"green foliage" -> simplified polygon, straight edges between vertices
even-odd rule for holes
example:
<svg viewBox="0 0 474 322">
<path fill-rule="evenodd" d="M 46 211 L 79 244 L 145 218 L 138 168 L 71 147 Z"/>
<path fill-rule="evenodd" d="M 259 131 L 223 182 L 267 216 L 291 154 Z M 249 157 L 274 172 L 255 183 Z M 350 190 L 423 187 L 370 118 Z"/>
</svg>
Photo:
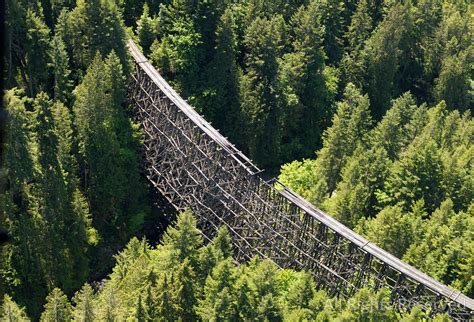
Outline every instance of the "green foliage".
<svg viewBox="0 0 474 322">
<path fill-rule="evenodd" d="M 5 101 L 9 120 L 5 145 L 1 224 L 8 229 L 13 241 L 2 249 L 0 277 L 5 290 L 37 320 L 46 295 L 50 293 L 44 317 L 51 316 L 53 302 L 68 311 L 68 303 L 55 287 L 70 295 L 87 279 L 96 280 L 112 265 L 110 255 L 141 228 L 143 221 L 150 214 L 143 181 L 139 175 L 137 127 L 126 116 L 126 87 L 130 69 L 124 23 L 165 77 L 200 112 L 270 174 L 286 161 L 279 179 L 347 225 L 452 287 L 473 295 L 472 199 L 474 195 L 474 141 L 472 60 L 473 6 L 466 1 L 423 1 L 407 2 L 363 0 L 324 1 L 132 0 L 67 0 L 5 1 Z M 107 320 L 211 319 L 272 320 L 392 320 L 391 312 L 360 312 L 348 302 L 340 311 L 331 308 L 324 293 L 315 293 L 309 279 L 298 273 L 277 274 L 271 264 L 261 260 L 236 268 L 230 261 L 232 250 L 229 233 L 222 229 L 213 242 L 204 247 L 191 216 L 180 221 L 178 230 L 170 232 L 157 249 L 134 238 L 119 256 L 110 280 L 96 296 L 89 292 L 93 309 L 82 310 L 86 289 L 73 309 L 81 318 Z M 384 299 L 384 294 L 357 294 L 358 304 Z M 19 320 L 26 318 L 10 299 L 4 301 Z M 405 319 L 414 320 L 426 317 L 415 309 Z M 228 271 L 234 283 L 223 286 L 219 283 Z M 302 159 L 311 158 L 317 149 L 317 160 Z"/>
<path fill-rule="evenodd" d="M 54 79 L 54 98 L 64 103 L 69 103 L 72 84 L 71 80 L 69 78 L 71 71 L 69 68 L 69 58 L 63 41 L 59 36 L 55 35 L 53 38 L 51 45 L 52 57 L 52 64 Z"/>
<path fill-rule="evenodd" d="M 50 45 L 49 29 L 35 12 L 27 9 L 25 22 L 26 34 L 26 40 L 25 45 L 27 54 L 25 58 L 27 66 L 26 69 L 27 78 L 28 78 L 27 84 L 30 91 L 30 95 L 32 96 L 39 92 L 43 87 L 49 75 L 47 67 L 50 61 L 49 57 Z"/>
<path fill-rule="evenodd" d="M 162 6 L 158 17 L 157 26 L 159 37 L 152 45 L 150 58 L 170 80 L 174 80 L 173 85 L 178 91 L 186 97 L 192 98 L 195 94 L 200 78 L 200 66 L 205 63 L 202 61 L 203 53 L 202 49 L 203 41 L 203 36 L 199 31 L 199 26 L 196 21 L 196 17 L 192 14 L 197 8 L 195 1 L 173 1 L 166 6 Z"/>
<path fill-rule="evenodd" d="M 350 227 L 356 226 L 360 219 L 365 217 L 368 214 L 373 214 L 379 206 L 379 202 L 376 196 L 377 191 L 383 187 L 390 164 L 386 151 L 382 148 L 375 147 L 365 151 L 360 145 L 354 152 L 353 156 L 350 157 L 342 171 L 341 180 L 337 185 L 336 194 L 324 202 L 323 206 L 327 211 L 344 224 Z"/>
<path fill-rule="evenodd" d="M 429 109 L 425 106 L 417 107 L 412 95 L 406 93 L 392 101 L 392 107 L 373 129 L 359 125 L 355 127 L 364 131 L 360 138 L 347 141 L 332 139 L 344 123 L 336 119 L 328 132 L 326 141 L 316 160 L 296 161 L 282 167 L 280 179 L 308 199 L 318 204 L 330 214 L 348 226 L 355 229 L 376 244 L 447 284 L 467 293 L 472 292 L 472 282 L 465 274 L 473 266 L 468 264 L 472 255 L 472 236 L 463 233 L 472 229 L 470 221 L 463 219 L 471 211 L 473 175 L 472 158 L 473 119 L 467 112 L 463 116 L 457 111 L 449 112 L 444 101 Z M 321 196 L 319 183 L 323 174 L 328 171 L 320 166 L 342 151 L 347 151 L 348 142 L 357 142 L 354 150 L 346 152 L 345 163 L 340 169 L 341 177 L 334 180 L 336 187 L 333 194 Z M 452 217 L 455 212 L 459 213 L 456 223 L 449 224 L 439 218 Z M 338 135 L 344 139 L 350 136 L 350 130 L 344 130 Z M 443 211 L 447 214 L 442 216 L 438 214 Z M 340 109 L 335 116 L 339 118 Z M 324 151 L 335 151 L 328 154 Z"/>
<path fill-rule="evenodd" d="M 17 85 L 23 86 L 27 91 L 28 95 L 32 97 L 40 91 L 49 89 L 48 79 L 50 70 L 46 67 L 50 64 L 50 30 L 44 22 L 41 10 L 41 6 L 37 7 L 34 3 L 30 4 L 23 1 L 7 1 L 6 6 L 6 42 L 5 59 L 7 72 L 6 77 L 8 88 Z"/>
<path fill-rule="evenodd" d="M 337 79 L 332 70 L 324 66 L 325 55 L 322 47 L 324 36 L 324 26 L 321 21 L 321 14 L 319 4 L 315 1 L 311 1 L 307 7 L 303 6 L 294 14 L 290 22 L 294 34 L 293 49 L 290 53 L 283 55 L 280 65 L 280 78 L 282 90 L 285 97 L 282 142 L 282 160 L 287 161 L 294 160 L 294 156 L 305 157 L 310 157 L 318 146 L 321 139 L 322 130 L 328 126 L 331 117 Z"/>
<path fill-rule="evenodd" d="M 417 145 L 413 145 L 403 154 L 398 162 L 394 163 L 390 174 L 385 183 L 384 192 L 379 194 L 380 200 L 384 203 L 392 204 L 398 202 L 400 202 L 404 210 L 408 210 L 416 201 L 421 199 L 425 200 L 426 209 L 431 213 L 444 198 L 444 193 L 442 185 L 443 167 L 439 151 L 433 142 L 429 142 L 421 147 Z"/>
<path fill-rule="evenodd" d="M 367 222 L 362 222 L 359 228 L 368 239 L 395 256 L 401 258 L 407 250 L 419 237 L 419 233 L 423 233 L 419 226 L 421 226 L 421 219 L 414 214 L 411 213 L 405 214 L 401 206 L 397 205 L 390 207 L 385 207 L 375 218 L 371 219 Z"/>
<path fill-rule="evenodd" d="M 356 51 L 360 50 L 364 43 L 368 38 L 373 28 L 373 19 L 370 13 L 370 3 L 373 1 L 367 0 L 362 0 L 358 2 L 357 7 L 351 18 L 351 22 L 345 35 L 347 41 L 349 46 L 348 46 L 351 51 Z"/>
<path fill-rule="evenodd" d="M 156 37 L 155 34 L 154 21 L 149 15 L 149 8 L 146 2 L 143 7 L 143 12 L 140 18 L 137 22 L 137 26 L 136 33 L 138 37 L 139 43 L 141 46 L 145 55 L 148 55 L 151 46 Z"/>
<path fill-rule="evenodd" d="M 85 284 L 80 291 L 75 294 L 73 301 L 75 304 L 73 312 L 74 321 L 79 321 L 90 322 L 94 321 L 96 316 L 95 312 L 94 301 L 93 303 L 94 297 L 93 290 L 89 284 Z"/>
<path fill-rule="evenodd" d="M 350 320 L 377 321 L 381 320 L 394 321 L 404 318 L 408 321 L 416 316 L 423 317 L 424 313 L 414 310 L 410 313 L 397 312 L 390 304 L 389 292 L 383 289 L 375 292 L 365 288 L 360 290 L 349 300 L 341 298 L 329 298 L 324 291 L 316 292 L 312 275 L 287 269 L 282 271 L 272 261 L 255 258 L 248 262 L 237 267 L 230 257 L 218 257 L 203 280 L 195 273 L 190 263 L 196 260 L 191 253 L 181 259 L 177 258 L 171 271 L 165 261 L 171 256 L 169 247 L 150 247 L 143 241 L 132 239 L 125 249 L 117 257 L 117 265 L 101 290 L 94 296 L 88 284 L 74 297 L 93 299 L 89 304 L 90 310 L 107 305 L 108 316 L 112 316 L 119 320 L 159 320 L 159 321 L 200 319 L 214 321 L 243 320 L 271 321 L 286 320 L 330 320 L 343 317 Z M 190 222 L 191 214 L 187 212 L 180 215 L 175 228 L 169 227 L 168 236 L 175 236 L 172 243 L 175 248 L 183 248 L 190 243 L 184 236 L 190 229 L 197 231 L 194 222 Z M 196 253 L 210 247 L 221 249 L 229 235 L 225 229 L 221 229 L 214 241 L 207 246 L 198 246 Z M 78 310 L 79 304 L 74 310 Z"/>
<path fill-rule="evenodd" d="M 242 109 L 248 122 L 247 129 L 247 135 L 250 155 L 261 166 L 270 168 L 278 166 L 280 154 L 282 110 L 279 95 L 281 89 L 278 79 L 278 58 L 282 45 L 284 21 L 281 16 L 276 16 L 270 20 L 259 18 L 255 19 L 249 26 L 244 40 L 248 53 L 246 57 L 246 72 L 241 79 L 241 95 Z"/>
<path fill-rule="evenodd" d="M 189 258 L 194 265 L 195 261 L 194 257 L 198 248 L 202 243 L 202 238 L 199 231 L 196 228 L 196 222 L 191 212 L 190 211 L 186 211 L 179 217 L 175 228 L 169 228 L 163 237 L 163 248 L 169 252 L 170 263 L 169 264 L 172 268 L 175 264 L 183 262 L 185 258 Z"/>
<path fill-rule="evenodd" d="M 1 309 L 0 314 L 0 318 L 2 321 L 11 322 L 23 322 L 30 321 L 30 320 L 25 313 L 23 308 L 19 307 L 12 299 L 9 295 L 5 295 L 1 302 L 3 302 L 0 309 Z"/>
<path fill-rule="evenodd" d="M 427 317 L 416 307 L 410 312 L 400 312 L 390 305 L 390 295 L 388 290 L 382 289 L 376 292 L 366 288 L 359 289 L 352 298 L 330 298 L 323 290 L 316 292 L 313 276 L 308 273 L 278 268 L 272 261 L 255 258 L 247 263 L 237 266 L 230 256 L 230 239 L 226 229 L 220 229 L 215 239 L 207 247 L 187 235 L 196 236 L 197 231 L 191 212 L 185 212 L 179 215 L 175 227 L 169 227 L 165 239 L 156 247 L 150 247 L 145 240 L 132 239 L 123 251 L 116 256 L 117 265 L 96 294 L 88 283 L 74 295 L 72 308 L 63 292 L 55 288 L 49 295 L 41 321 L 66 321 L 71 313 L 74 320 L 91 321 L 96 319 L 108 321 L 120 320 L 143 321 L 205 320 L 214 321 L 245 320 L 267 321 L 344 320 L 373 321 L 413 321 Z M 204 257 L 196 258 L 195 253 L 201 253 L 210 248 L 216 256 L 203 280 L 195 271 L 192 262 L 201 267 Z M 8 312 L 13 311 L 25 315 L 7 298 L 2 309 L 6 312 L 5 307 L 14 306 Z M 451 220 L 440 213 L 436 219 L 445 223 Z M 401 208 L 393 208 L 393 212 L 400 215 Z M 182 257 L 175 256 L 180 248 Z M 442 319 L 446 316 L 438 315 L 435 319 Z M 175 262 L 169 266 L 170 260 Z"/>
<path fill-rule="evenodd" d="M 455 213 L 453 209 L 453 202 L 448 198 L 431 216 L 431 218 L 425 222 L 423 227 L 424 237 L 417 242 L 412 244 L 404 256 L 403 259 L 426 272 L 432 276 L 441 280 L 450 285 L 463 291 L 467 296 L 472 296 L 474 291 L 472 277 L 469 272 L 472 270 L 472 263 L 474 246 L 472 233 L 474 225 L 471 206 L 469 211 L 463 212 Z"/>
<path fill-rule="evenodd" d="M 306 199 L 314 204 L 318 205 L 327 197 L 327 184 L 325 180 L 321 179 L 325 176 L 315 160 L 303 160 L 302 162 L 296 161 L 283 165 L 279 176 L 279 180 L 286 185 L 290 187 Z"/>
<path fill-rule="evenodd" d="M 117 56 L 113 52 L 103 61 L 98 53 L 83 79 L 74 92 L 76 99 L 73 108 L 79 141 L 80 169 L 83 188 L 87 193 L 92 213 L 96 214 L 95 218 L 100 232 L 107 232 L 108 237 L 118 228 L 118 235 L 125 235 L 138 229 L 147 210 L 141 204 L 145 197 L 142 183 L 138 173 L 138 162 L 135 150 L 136 148 L 131 138 L 131 126 L 121 107 L 125 99 L 125 91 L 126 85 L 121 66 Z"/>
<path fill-rule="evenodd" d="M 335 100 L 341 98 L 347 85 L 352 83 L 370 98 L 371 117 L 379 121 L 391 105 L 391 100 L 409 90 L 415 102 L 431 102 L 445 99 L 449 108 L 467 109 L 471 104 L 471 77 L 469 63 L 472 59 L 466 35 L 472 27 L 465 22 L 469 14 L 461 16 L 460 11 L 472 12 L 472 8 L 463 4 L 445 4 L 429 1 L 413 3 L 401 3 L 373 1 L 322 1 L 264 2 L 252 0 L 234 4 L 223 1 L 172 1 L 161 6 L 157 18 L 158 39 L 154 41 L 151 52 L 152 59 L 177 89 L 226 135 L 253 158 L 259 166 L 270 170 L 292 160 L 311 157 L 313 151 L 320 148 L 323 134 L 335 112 Z M 328 183 L 330 192 L 335 190 L 335 183 Z"/>
<path fill-rule="evenodd" d="M 348 301 L 345 309 L 339 314 L 347 320 L 368 321 L 398 321 L 398 315 L 396 311 L 389 306 L 390 300 L 390 293 L 386 290 L 381 290 L 375 293 L 367 288 L 362 288 Z"/>
<path fill-rule="evenodd" d="M 59 289 L 55 288 L 48 296 L 46 299 L 46 303 L 44 306 L 44 310 L 41 316 L 41 321 L 47 322 L 51 322 L 70 321 L 72 317 L 72 307 L 68 300 L 66 295 Z"/>
<path fill-rule="evenodd" d="M 204 287 L 204 298 L 200 300 L 196 310 L 202 320 L 231 320 L 237 317 L 237 312 L 238 308 L 234 306 L 235 301 L 233 298 L 235 292 L 236 270 L 231 260 L 232 259 L 226 259 L 215 266 L 206 280 Z"/>
<path fill-rule="evenodd" d="M 135 25 L 143 11 L 143 7 L 145 3 L 149 4 L 155 12 L 158 8 L 161 1 L 153 0 L 149 1 L 141 0 L 119 0 L 118 2 L 121 6 L 122 12 L 123 10 L 123 15 L 124 21 L 127 26 L 131 26 Z"/>
<path fill-rule="evenodd" d="M 196 101 L 197 106 L 202 108 L 203 113 L 207 120 L 229 137 L 232 142 L 240 146 L 244 144 L 243 139 L 242 127 L 244 123 L 243 117 L 240 108 L 239 85 L 240 70 L 237 65 L 237 51 L 236 36 L 234 31 L 235 25 L 231 10 L 227 9 L 221 17 L 217 25 L 215 33 L 215 39 L 216 43 L 214 56 L 210 62 L 207 69 L 205 82 L 207 85 L 203 92 L 202 97 Z"/>
<path fill-rule="evenodd" d="M 331 127 L 324 133 L 323 140 L 323 147 L 318 153 L 318 165 L 323 172 L 329 195 L 335 190 L 337 183 L 340 179 L 341 172 L 347 161 L 354 151 L 358 143 L 362 141 L 368 130 L 371 125 L 371 119 L 369 109 L 369 104 L 367 96 L 362 96 L 359 90 L 354 85 L 350 84 L 346 87 L 343 101 L 337 104 L 337 111 L 333 118 Z"/>
<path fill-rule="evenodd" d="M 344 12 L 347 10 L 346 5 L 343 1 L 335 0 L 326 0 L 324 1 L 320 1 L 320 6 L 317 10 L 321 12 L 322 19 L 321 24 L 325 27 L 324 44 L 324 50 L 327 55 L 328 63 L 332 65 L 337 63 L 341 58 L 343 47 L 342 39 L 344 31 L 346 28 L 344 18 Z"/>
<path fill-rule="evenodd" d="M 407 25 L 408 14 L 406 6 L 401 4 L 397 4 L 388 12 L 387 17 L 383 20 L 369 40 L 367 41 L 366 54 L 367 60 L 366 65 L 369 69 L 366 77 L 367 85 L 367 91 L 371 100 L 371 109 L 376 119 L 380 119 L 389 106 L 390 100 L 393 97 L 397 90 L 394 83 L 401 53 L 400 42 Z"/>
<path fill-rule="evenodd" d="M 56 26 L 56 32 L 61 37 L 65 44 L 71 59 L 73 70 L 80 75 L 81 73 L 80 69 L 85 70 L 93 61 L 97 51 L 98 51 L 104 56 L 108 55 L 112 49 L 115 51 L 126 71 L 128 71 L 127 50 L 125 44 L 126 36 L 120 8 L 117 6 L 116 1 L 108 0 L 98 0 L 86 1 L 80 0 L 72 11 L 62 11 L 58 19 Z"/>
<path fill-rule="evenodd" d="M 44 298 L 49 290 L 58 286 L 69 292 L 83 283 L 88 273 L 88 265 L 87 250 L 97 237 L 91 225 L 90 213 L 77 186 L 77 180 L 73 172 L 67 173 L 74 162 L 66 155 L 70 153 L 71 141 L 67 110 L 59 103 L 53 104 L 45 93 L 40 93 L 34 101 L 23 98 L 18 90 L 12 90 L 6 93 L 6 105 L 12 122 L 9 126 L 14 126 L 7 141 L 6 165 L 10 170 L 7 175 L 9 186 L 6 193 L 2 198 L 6 212 L 6 227 L 15 238 L 11 245 L 6 248 L 2 256 L 6 261 L 2 272 L 9 290 L 25 302 L 33 316 L 38 314 L 39 299 Z M 26 110 L 27 104 L 33 108 L 32 113 Z M 36 289 L 35 296 L 31 296 L 30 289 Z M 56 118 L 58 114 L 66 117 L 60 120 Z"/>
<path fill-rule="evenodd" d="M 463 53 L 457 56 L 446 57 L 443 62 L 439 76 L 436 81 L 434 92 L 435 99 L 439 101 L 444 100 L 449 108 L 462 110 L 473 107 L 474 103 L 472 89 L 472 81 L 469 70 L 469 67 L 473 60 L 468 57 L 467 53 Z"/>
</svg>

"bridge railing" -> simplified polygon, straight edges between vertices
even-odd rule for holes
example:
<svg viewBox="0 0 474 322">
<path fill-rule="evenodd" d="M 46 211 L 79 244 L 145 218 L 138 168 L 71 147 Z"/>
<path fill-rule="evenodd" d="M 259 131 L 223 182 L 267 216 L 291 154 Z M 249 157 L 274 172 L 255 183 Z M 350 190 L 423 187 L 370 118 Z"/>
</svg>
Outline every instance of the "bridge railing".
<svg viewBox="0 0 474 322">
<path fill-rule="evenodd" d="M 313 274 L 319 287 L 325 288 L 333 295 L 351 296 L 359 287 L 368 286 L 375 290 L 381 287 L 389 287 L 392 292 L 392 303 L 408 309 L 416 305 L 431 313 L 448 312 L 453 318 L 462 320 L 471 318 L 474 310 L 474 301 L 460 292 L 455 291 L 405 263 L 370 242 L 315 207 L 291 190 L 275 180 L 267 182 L 258 177 L 260 170 L 250 160 L 215 129 L 175 92 L 144 56 L 133 42 L 129 40 L 129 48 L 136 67 L 129 87 L 129 100 L 134 109 L 136 120 L 140 123 L 144 133 L 144 152 L 148 179 L 177 210 L 191 208 L 198 219 L 198 224 L 205 237 L 210 240 L 221 226 L 226 226 L 231 233 L 237 261 L 245 261 L 257 255 L 263 258 L 269 258 L 282 268 L 305 269 Z"/>
</svg>

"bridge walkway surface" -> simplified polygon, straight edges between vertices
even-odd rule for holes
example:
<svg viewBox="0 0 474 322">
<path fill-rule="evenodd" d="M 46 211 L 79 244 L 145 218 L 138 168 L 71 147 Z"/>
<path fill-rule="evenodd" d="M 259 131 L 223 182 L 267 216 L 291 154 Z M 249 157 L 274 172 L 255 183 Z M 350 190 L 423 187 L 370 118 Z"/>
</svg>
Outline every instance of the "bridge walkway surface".
<svg viewBox="0 0 474 322">
<path fill-rule="evenodd" d="M 447 312 L 454 320 L 468 320 L 474 317 L 474 300 L 444 285 L 373 244 L 323 212 L 290 189 L 274 179 L 265 182 L 259 175 L 260 169 L 177 94 L 141 52 L 133 41 L 129 40 L 128 45 L 135 64 L 135 72 L 131 79 L 128 94 L 135 118 L 144 133 L 144 154 L 147 177 L 156 189 L 178 210 L 191 209 L 197 217 L 199 227 L 207 240 L 211 240 L 221 226 L 226 226 L 231 234 L 237 261 L 241 262 L 257 256 L 270 259 L 283 268 L 304 269 L 313 274 L 318 287 L 326 289 L 331 295 L 350 297 L 358 289 L 364 286 L 377 290 L 381 287 L 390 288 L 392 304 L 401 308 L 410 309 L 416 305 L 432 313 Z"/>
</svg>

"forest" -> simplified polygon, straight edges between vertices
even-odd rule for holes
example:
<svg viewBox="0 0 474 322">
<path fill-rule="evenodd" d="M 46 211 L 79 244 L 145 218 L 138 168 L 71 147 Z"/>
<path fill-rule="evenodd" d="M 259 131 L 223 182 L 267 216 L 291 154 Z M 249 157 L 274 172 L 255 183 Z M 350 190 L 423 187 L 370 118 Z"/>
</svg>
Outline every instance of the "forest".
<svg viewBox="0 0 474 322">
<path fill-rule="evenodd" d="M 192 213 L 168 214 L 156 206 L 156 196 L 143 175 L 141 149 L 143 136 L 127 102 L 127 83 L 134 68 L 125 43 L 132 37 L 160 73 L 192 105 L 260 167 L 266 169 L 263 176 L 274 176 L 330 215 L 384 249 L 450 287 L 474 298 L 474 122 L 472 115 L 474 104 L 474 44 L 473 5 L 466 0 L 290 0 L 6 0 L 4 35 L 3 102 L 8 118 L 0 179 L 0 224 L 11 235 L 10 242 L 0 248 L 0 321 L 40 320 L 45 321 L 162 321 L 184 320 L 387 321 L 450 320 L 446 315 L 434 316 L 415 307 L 409 312 L 391 305 L 386 289 L 375 293 L 363 287 L 350 300 L 336 297 L 318 289 L 310 273 L 278 269 L 274 263 L 260 258 L 238 265 L 232 259 L 233 252 L 228 231 L 222 229 L 210 244 L 204 243 Z"/>
</svg>

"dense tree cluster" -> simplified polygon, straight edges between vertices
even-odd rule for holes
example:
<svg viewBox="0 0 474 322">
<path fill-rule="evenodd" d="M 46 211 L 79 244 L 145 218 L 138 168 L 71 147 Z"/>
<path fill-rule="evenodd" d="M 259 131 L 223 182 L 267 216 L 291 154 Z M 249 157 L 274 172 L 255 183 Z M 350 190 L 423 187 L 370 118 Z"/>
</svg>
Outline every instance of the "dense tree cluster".
<svg viewBox="0 0 474 322">
<path fill-rule="evenodd" d="M 471 15 L 473 6 L 466 1 L 449 2 L 428 0 L 408 2 L 360 0 L 354 1 L 312 0 L 263 2 L 259 0 L 230 1 L 214 0 L 183 1 L 171 0 L 162 2 L 158 10 L 145 4 L 142 16 L 138 16 L 135 31 L 137 39 L 151 59 L 171 83 L 211 121 L 255 160 L 258 165 L 273 171 L 285 162 L 309 157 L 322 146 L 323 131 L 330 125 L 332 116 L 337 108 L 337 101 L 343 97 L 350 82 L 367 97 L 370 114 L 375 121 L 379 121 L 391 105 L 391 100 L 410 90 L 417 105 L 424 102 L 435 105 L 444 100 L 449 110 L 457 109 L 462 112 L 473 108 L 471 64 L 473 60 Z"/>
<path fill-rule="evenodd" d="M 443 101 L 430 109 L 425 105 L 417 106 L 413 96 L 407 93 L 392 101 L 392 105 L 380 122 L 374 125 L 370 118 L 368 99 L 349 84 L 333 118 L 333 125 L 325 132 L 322 149 L 318 151 L 316 160 L 295 161 L 282 167 L 280 180 L 285 183 L 349 227 L 354 228 L 383 248 L 446 283 L 461 290 L 470 296 L 474 295 L 472 272 L 474 241 L 472 233 L 474 229 L 473 197 L 474 193 L 474 120 L 468 112 L 449 111 Z"/>
<path fill-rule="evenodd" d="M 113 268 L 112 256 L 143 227 L 144 220 L 153 216 L 145 182 L 139 172 L 140 131 L 127 115 L 126 87 L 131 67 L 125 39 L 132 36 L 171 85 L 261 167 L 274 174 L 283 163 L 279 179 L 330 214 L 384 248 L 440 280 L 473 297 L 474 229 L 474 122 L 470 113 L 473 108 L 473 8 L 469 1 L 315 0 L 76 0 L 6 0 L 3 101 L 9 118 L 1 174 L 0 223 L 11 235 L 10 243 L 0 249 L 1 320 L 25 320 L 27 315 L 44 320 L 151 319 L 164 316 L 170 319 L 328 320 L 333 318 L 387 320 L 403 317 L 391 308 L 369 317 L 345 300 L 337 310 L 324 292 L 316 291 L 310 277 L 303 272 L 280 271 L 270 262 L 257 259 L 240 267 L 233 264 L 227 232 L 222 231 L 211 245 L 203 246 L 191 215 L 185 215 L 156 248 L 134 238 L 117 257 L 113 272 L 103 286 L 93 288 L 83 282 L 98 280 Z M 357 304 L 388 298 L 383 291 L 373 295 L 363 289 L 354 297 Z M 424 315 L 416 309 L 403 319 L 421 319 Z"/>
<path fill-rule="evenodd" d="M 75 294 L 71 302 L 59 288 L 53 289 L 47 297 L 41 317 L 41 321 L 121 321 L 301 321 L 309 320 L 328 321 L 338 318 L 344 321 L 419 321 L 429 317 L 416 306 L 409 312 L 396 311 L 389 303 L 389 293 L 383 289 L 376 292 L 363 288 L 348 300 L 341 298 L 331 298 L 323 291 L 316 291 L 313 278 L 309 273 L 278 269 L 273 262 L 256 258 L 245 264 L 238 266 L 232 260 L 233 251 L 229 234 L 225 228 L 221 229 L 211 243 L 204 247 L 200 231 L 196 229 L 194 218 L 189 211 L 179 216 L 175 227 L 168 228 L 161 243 L 156 247 L 149 246 L 146 240 L 132 239 L 116 257 L 116 265 L 106 280 L 95 290 L 87 283 Z M 8 321 L 26 321 L 27 317 L 22 309 L 6 295 L 0 311 L 0 319 Z M 433 321 L 450 321 L 446 315 L 435 315 Z"/>
<path fill-rule="evenodd" d="M 3 101 L 8 117 L 5 152 L 2 156 L 3 167 L 0 223 L 10 232 L 11 242 L 1 250 L 0 277 L 3 283 L 0 293 L 8 292 L 34 316 L 38 315 L 45 297 L 53 288 L 58 287 L 68 294 L 72 294 L 89 278 L 103 274 L 112 266 L 112 255 L 140 229 L 145 217 L 150 213 L 146 187 L 139 171 L 138 157 L 139 137 L 135 127 L 126 115 L 125 107 L 128 64 L 125 29 L 121 16 L 121 8 L 113 1 L 78 1 L 75 5 L 66 1 L 7 1 L 5 66 L 6 88 Z"/>
</svg>

